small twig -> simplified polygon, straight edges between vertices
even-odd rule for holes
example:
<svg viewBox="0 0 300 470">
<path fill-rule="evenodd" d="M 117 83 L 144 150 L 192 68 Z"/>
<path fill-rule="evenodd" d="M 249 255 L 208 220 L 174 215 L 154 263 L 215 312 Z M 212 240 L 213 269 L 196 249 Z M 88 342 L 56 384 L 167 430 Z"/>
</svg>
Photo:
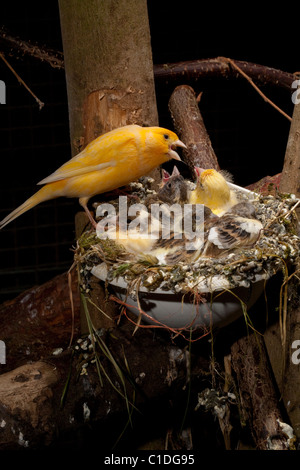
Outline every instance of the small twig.
<svg viewBox="0 0 300 470">
<path fill-rule="evenodd" d="M 219 57 L 219 59 L 227 63 L 228 63 L 234 68 L 248 81 L 264 100 L 272 106 L 279 112 L 283 115 L 290 121 L 292 121 L 292 118 L 282 110 L 266 96 L 246 73 L 235 63 L 232 59 L 223 57 Z"/>
<path fill-rule="evenodd" d="M 40 110 L 43 108 L 44 104 L 31 90 L 23 80 L 17 73 L 5 58 L 3 54 L 1 53 L 0 52 L 0 57 L 11 71 L 15 76 L 21 85 L 23 85 L 26 89 L 34 98 L 38 104 Z"/>
</svg>

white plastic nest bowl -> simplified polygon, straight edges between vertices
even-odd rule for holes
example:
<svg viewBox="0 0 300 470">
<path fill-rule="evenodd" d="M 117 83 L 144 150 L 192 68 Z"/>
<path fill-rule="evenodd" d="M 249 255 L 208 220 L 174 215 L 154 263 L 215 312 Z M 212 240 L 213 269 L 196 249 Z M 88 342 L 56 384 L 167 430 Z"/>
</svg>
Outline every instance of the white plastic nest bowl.
<svg viewBox="0 0 300 470">
<path fill-rule="evenodd" d="M 201 328 L 206 329 L 210 327 L 221 327 L 232 322 L 238 318 L 243 314 L 243 305 L 248 309 L 254 304 L 262 293 L 264 288 L 264 280 L 260 279 L 253 283 L 248 287 L 243 286 L 232 289 L 232 291 L 216 290 L 213 293 L 213 298 L 210 292 L 202 292 L 199 301 L 195 303 L 195 298 L 193 294 L 189 294 L 175 293 L 171 291 L 165 291 L 159 288 L 153 291 L 148 291 L 145 287 L 140 287 L 138 293 L 139 303 L 136 299 L 136 295 L 128 293 L 128 286 L 124 279 L 120 277 L 110 282 L 115 294 L 121 301 L 125 303 L 129 311 L 138 316 L 142 313 L 142 318 L 146 323 L 176 329 L 197 329 Z M 92 274 L 103 281 L 107 279 L 107 268 L 105 262 L 92 268 Z"/>
</svg>

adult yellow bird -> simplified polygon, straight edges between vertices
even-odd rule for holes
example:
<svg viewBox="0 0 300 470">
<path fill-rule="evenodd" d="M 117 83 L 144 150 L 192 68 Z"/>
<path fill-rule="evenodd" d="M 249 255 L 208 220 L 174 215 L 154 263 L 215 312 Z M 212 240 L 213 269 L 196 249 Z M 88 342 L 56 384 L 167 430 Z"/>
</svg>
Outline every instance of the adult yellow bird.
<svg viewBox="0 0 300 470">
<path fill-rule="evenodd" d="M 197 176 L 197 181 L 195 190 L 191 191 L 189 203 L 194 204 L 203 204 L 207 207 L 210 208 L 213 213 L 219 216 L 223 215 L 227 211 L 238 202 L 235 192 L 230 187 L 224 176 L 219 172 L 214 169 L 202 169 L 197 167 L 195 169 Z"/>
<path fill-rule="evenodd" d="M 87 206 L 88 200 L 95 195 L 106 192 L 127 184 L 145 175 L 159 165 L 171 159 L 181 160 L 174 148 L 179 147 L 187 148 L 174 132 L 160 127 L 143 127 L 136 125 L 128 125 L 111 131 L 97 138 L 87 145 L 84 150 L 64 164 L 53 173 L 37 184 L 46 184 L 41 189 L 6 217 L 0 223 L 0 229 L 19 216 L 41 202 L 63 196 L 79 198 L 79 203 L 84 209 L 94 227 L 96 226 L 95 222 L 90 213 Z"/>
</svg>

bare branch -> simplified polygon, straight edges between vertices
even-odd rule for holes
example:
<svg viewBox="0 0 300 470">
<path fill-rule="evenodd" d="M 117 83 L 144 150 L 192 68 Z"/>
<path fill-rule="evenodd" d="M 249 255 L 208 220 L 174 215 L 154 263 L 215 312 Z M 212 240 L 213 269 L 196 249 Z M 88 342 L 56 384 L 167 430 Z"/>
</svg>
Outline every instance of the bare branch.
<svg viewBox="0 0 300 470">
<path fill-rule="evenodd" d="M 292 121 L 292 118 L 288 115 L 282 110 L 274 103 L 268 98 L 266 96 L 255 84 L 248 74 L 245 73 L 232 59 L 228 58 L 220 58 L 222 59 L 226 62 L 230 64 L 234 68 L 247 80 L 260 95 L 264 100 L 272 106 L 284 116 L 289 120 Z"/>
<path fill-rule="evenodd" d="M 159 64 L 153 66 L 154 76 L 157 81 L 177 81 L 186 83 L 190 81 L 194 82 L 203 78 L 213 78 L 217 77 L 229 79 L 232 78 L 241 78 L 241 70 L 249 77 L 256 82 L 262 85 L 271 85 L 290 90 L 293 81 L 299 78 L 298 73 L 290 73 L 262 65 L 249 62 L 230 59 L 226 59 L 222 57 L 215 58 L 187 61 L 175 63 Z M 2 27 L 0 30 L 0 43 L 5 47 L 11 47 L 12 51 L 18 51 L 25 55 L 26 54 L 48 63 L 55 68 L 64 69 L 64 60 L 62 52 L 44 48 L 36 44 L 16 38 L 11 35 Z"/>
</svg>

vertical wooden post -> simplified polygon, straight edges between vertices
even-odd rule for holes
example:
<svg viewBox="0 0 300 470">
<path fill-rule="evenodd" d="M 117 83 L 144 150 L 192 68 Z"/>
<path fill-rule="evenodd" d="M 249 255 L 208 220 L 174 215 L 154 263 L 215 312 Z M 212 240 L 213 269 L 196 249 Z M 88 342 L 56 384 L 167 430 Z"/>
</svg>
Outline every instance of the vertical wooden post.
<svg viewBox="0 0 300 470">
<path fill-rule="evenodd" d="M 149 26 L 146 0 L 59 0 L 60 17 L 63 43 L 69 110 L 70 134 L 73 154 L 75 154 L 91 140 L 101 134 L 122 124 L 157 125 L 158 119 L 155 94 Z M 99 116 L 99 105 L 102 111 Z M 86 125 L 94 130 L 86 129 Z M 91 93 L 93 98 L 87 98 Z"/>
</svg>

